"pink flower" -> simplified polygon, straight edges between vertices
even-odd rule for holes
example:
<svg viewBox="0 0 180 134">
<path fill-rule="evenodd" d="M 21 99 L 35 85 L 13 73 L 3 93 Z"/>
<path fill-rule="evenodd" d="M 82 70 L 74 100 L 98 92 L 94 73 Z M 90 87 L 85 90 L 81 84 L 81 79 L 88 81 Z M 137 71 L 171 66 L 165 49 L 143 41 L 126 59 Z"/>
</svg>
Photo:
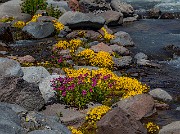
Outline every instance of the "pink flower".
<svg viewBox="0 0 180 134">
<path fill-rule="evenodd" d="M 90 87 L 89 92 L 93 92 L 92 87 L 91 89 Z"/>
<path fill-rule="evenodd" d="M 62 96 L 65 97 L 66 95 L 66 91 L 64 91 L 63 93 L 62 91 Z"/>
<path fill-rule="evenodd" d="M 82 94 L 84 97 L 87 93 L 87 91 L 85 90 L 84 91 L 83 89 Z"/>
</svg>

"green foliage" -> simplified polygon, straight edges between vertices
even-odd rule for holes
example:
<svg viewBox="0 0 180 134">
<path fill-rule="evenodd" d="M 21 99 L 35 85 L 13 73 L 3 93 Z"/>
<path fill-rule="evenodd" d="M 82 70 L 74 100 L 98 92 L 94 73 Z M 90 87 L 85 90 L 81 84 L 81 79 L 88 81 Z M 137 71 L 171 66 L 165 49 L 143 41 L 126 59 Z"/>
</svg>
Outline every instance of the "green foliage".
<svg viewBox="0 0 180 134">
<path fill-rule="evenodd" d="M 51 5 L 52 6 L 50 6 L 46 8 L 46 13 L 47 11 L 48 15 L 54 17 L 58 19 L 62 14 L 60 10 L 57 8 L 59 7 L 55 8 Z"/>
<path fill-rule="evenodd" d="M 46 4 L 45 0 L 23 0 L 22 4 L 21 5 L 21 9 L 23 13 L 27 13 L 33 15 L 35 14 L 37 10 L 45 10 L 47 6 L 47 2 Z"/>
</svg>

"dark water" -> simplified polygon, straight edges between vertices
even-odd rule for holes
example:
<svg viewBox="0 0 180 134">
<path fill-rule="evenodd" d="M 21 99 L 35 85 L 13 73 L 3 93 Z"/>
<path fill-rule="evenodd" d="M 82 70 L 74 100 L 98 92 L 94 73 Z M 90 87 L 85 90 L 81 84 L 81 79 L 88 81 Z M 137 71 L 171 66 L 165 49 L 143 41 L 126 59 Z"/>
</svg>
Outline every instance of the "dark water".
<svg viewBox="0 0 180 134">
<path fill-rule="evenodd" d="M 133 48 L 133 50 L 141 52 L 143 52 L 148 55 L 152 59 L 164 60 L 168 58 L 169 54 L 168 56 L 167 53 L 163 48 L 168 45 L 173 44 L 177 46 L 180 46 L 180 20 L 160 20 L 154 19 L 156 20 L 150 19 L 152 20 L 148 19 L 147 20 L 143 20 L 137 21 L 132 24 L 121 27 L 119 27 L 113 28 L 113 31 L 116 32 L 121 30 L 129 33 L 133 39 L 136 45 L 135 44 L 135 48 Z"/>
<path fill-rule="evenodd" d="M 147 76 L 141 77 L 141 81 L 149 85 L 150 85 L 151 89 L 153 89 L 159 87 L 166 90 L 169 93 L 173 96 L 175 100 L 174 102 L 170 104 L 170 109 L 168 110 L 162 111 L 158 111 L 158 114 L 154 117 L 151 120 L 157 123 L 158 125 L 163 126 L 174 121 L 179 121 L 180 119 L 180 111 L 174 110 L 177 108 L 176 107 L 180 106 L 180 93 L 180 57 L 175 57 L 177 58 L 172 59 L 173 55 L 164 50 L 164 47 L 171 44 L 180 47 L 180 20 L 154 20 L 150 19 L 148 20 L 143 20 L 137 21 L 129 25 L 112 28 L 114 32 L 120 31 L 124 31 L 130 34 L 135 43 L 135 47 L 129 49 L 135 53 L 139 52 L 143 52 L 148 55 L 149 59 L 157 61 L 163 65 L 164 66 L 160 69 L 154 69 L 146 68 Z"/>
</svg>

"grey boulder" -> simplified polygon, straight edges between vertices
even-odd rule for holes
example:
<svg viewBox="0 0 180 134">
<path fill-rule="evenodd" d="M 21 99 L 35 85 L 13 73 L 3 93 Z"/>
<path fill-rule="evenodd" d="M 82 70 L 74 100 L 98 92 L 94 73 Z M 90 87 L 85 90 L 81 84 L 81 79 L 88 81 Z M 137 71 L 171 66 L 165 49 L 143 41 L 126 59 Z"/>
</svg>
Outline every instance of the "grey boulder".
<svg viewBox="0 0 180 134">
<path fill-rule="evenodd" d="M 86 14 L 85 13 L 77 12 L 67 11 L 69 12 L 64 13 L 58 20 L 58 21 L 67 26 L 69 26 L 70 29 L 84 28 L 85 29 L 90 28 L 95 29 L 99 29 L 103 26 L 105 22 L 104 18 L 98 16 L 94 16 L 96 15 L 90 13 Z"/>
<path fill-rule="evenodd" d="M 173 122 L 167 125 L 162 127 L 162 128 L 159 132 L 159 134 L 179 134 L 180 130 L 180 121 L 177 121 Z"/>
<path fill-rule="evenodd" d="M 8 76 L 14 76 L 21 77 L 23 76 L 23 72 L 19 63 L 19 62 L 16 61 L 11 59 L 5 58 L 0 58 L 0 75 L 1 77 Z"/>
<path fill-rule="evenodd" d="M 40 66 L 34 67 L 36 66 L 32 66 L 30 67 L 22 67 L 22 69 L 24 73 L 23 79 L 30 83 L 34 83 L 38 84 L 40 82 L 45 78 L 51 75 L 49 73 L 44 67 Z"/>
<path fill-rule="evenodd" d="M 53 24 L 50 22 L 30 22 L 29 24 L 23 27 L 22 31 L 26 32 L 27 33 L 33 37 L 34 38 L 35 38 L 39 39 L 48 37 L 52 35 L 55 29 Z"/>
<path fill-rule="evenodd" d="M 13 77 L 0 77 L 0 102 L 5 102 L 15 104 L 21 105 L 19 106 L 23 107 L 28 110 L 37 110 L 41 109 L 44 105 L 44 100 L 41 94 L 37 85 L 29 83 L 25 81 L 21 78 Z"/>
</svg>

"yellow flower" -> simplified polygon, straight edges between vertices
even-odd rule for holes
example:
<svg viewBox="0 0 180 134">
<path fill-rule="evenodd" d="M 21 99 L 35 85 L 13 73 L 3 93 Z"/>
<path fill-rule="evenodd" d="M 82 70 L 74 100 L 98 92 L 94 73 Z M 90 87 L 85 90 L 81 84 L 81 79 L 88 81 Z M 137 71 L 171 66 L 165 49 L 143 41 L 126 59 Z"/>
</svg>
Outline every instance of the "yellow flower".
<svg viewBox="0 0 180 134">
<path fill-rule="evenodd" d="M 34 15 L 30 21 L 26 23 L 26 25 L 30 23 L 31 22 L 37 22 L 37 19 L 41 16 L 43 15 L 40 14 L 36 14 L 38 15 Z"/>
<path fill-rule="evenodd" d="M 22 28 L 26 25 L 24 21 L 18 21 L 16 22 L 15 22 L 13 26 L 18 28 Z"/>
<path fill-rule="evenodd" d="M 104 39 L 108 41 L 110 41 L 110 40 L 115 38 L 115 36 L 111 34 L 110 35 L 104 27 L 101 28 L 101 29 L 104 33 Z"/>
<path fill-rule="evenodd" d="M 60 31 L 64 29 L 64 25 L 62 23 L 57 21 L 58 20 L 54 20 L 52 21 L 54 25 L 54 26 L 57 31 Z"/>
<path fill-rule="evenodd" d="M 148 122 L 146 125 L 147 130 L 149 134 L 157 134 L 159 131 L 159 126 L 152 122 Z"/>
</svg>

